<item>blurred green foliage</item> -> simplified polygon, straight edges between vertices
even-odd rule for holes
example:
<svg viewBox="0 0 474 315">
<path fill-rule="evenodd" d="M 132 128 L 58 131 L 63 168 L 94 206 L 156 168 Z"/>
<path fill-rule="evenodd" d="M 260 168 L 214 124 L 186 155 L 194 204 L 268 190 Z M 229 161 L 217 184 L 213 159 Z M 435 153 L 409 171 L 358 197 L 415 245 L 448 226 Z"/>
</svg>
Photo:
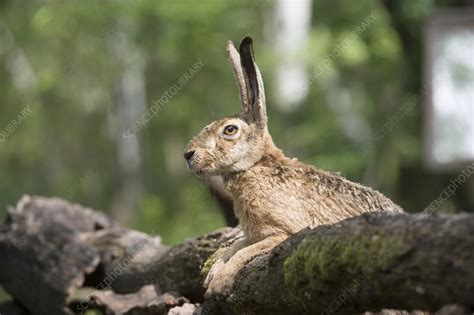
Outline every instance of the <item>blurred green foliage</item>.
<svg viewBox="0 0 474 315">
<path fill-rule="evenodd" d="M 411 181 L 402 171 L 417 175 L 416 170 L 421 168 L 420 104 L 416 105 L 392 132 L 368 150 L 361 150 L 398 107 L 418 92 L 421 84 L 421 34 L 424 19 L 438 7 L 434 0 L 398 1 L 395 12 L 410 34 L 406 40 L 414 44 L 408 48 L 382 2 L 373 0 L 347 1 L 314 1 L 309 42 L 303 56 L 308 62 L 308 68 L 315 66 L 371 12 L 375 18 L 373 25 L 364 32 L 311 84 L 309 95 L 295 111 L 285 112 L 276 108 L 272 80 L 278 58 L 263 30 L 274 4 L 271 0 L 221 1 L 217 0 L 143 1 L 4 1 L 0 2 L 0 124 L 1 130 L 28 105 L 32 112 L 0 145 L 0 212 L 15 203 L 22 194 L 66 196 L 76 202 L 108 211 L 122 181 L 119 170 L 117 142 L 112 118 L 115 111 L 117 83 L 124 69 L 111 48 L 116 37 L 116 29 L 128 24 L 126 31 L 145 61 L 146 103 L 148 108 L 198 60 L 203 62 L 204 68 L 180 90 L 139 133 L 142 158 L 143 195 L 135 212 L 137 228 L 161 235 L 167 243 L 176 243 L 186 238 L 226 225 L 205 186 L 187 171 L 181 152 L 188 140 L 213 119 L 240 111 L 238 95 L 224 48 L 227 40 L 239 41 L 245 34 L 252 34 L 256 43 L 256 56 L 266 83 L 270 129 L 277 144 L 289 154 L 325 169 L 342 172 L 348 178 L 375 186 L 407 209 L 422 210 L 440 191 L 436 186 L 430 189 L 415 183 L 406 191 Z M 360 117 L 369 126 L 366 138 L 352 139 L 341 111 Z M 31 74 L 16 62 L 20 53 L 31 68 Z M 87 173 L 95 174 L 88 181 L 80 182 Z M 334 110 L 334 104 L 342 104 L 339 110 Z M 12 77 L 15 71 L 20 73 L 18 78 Z"/>
</svg>

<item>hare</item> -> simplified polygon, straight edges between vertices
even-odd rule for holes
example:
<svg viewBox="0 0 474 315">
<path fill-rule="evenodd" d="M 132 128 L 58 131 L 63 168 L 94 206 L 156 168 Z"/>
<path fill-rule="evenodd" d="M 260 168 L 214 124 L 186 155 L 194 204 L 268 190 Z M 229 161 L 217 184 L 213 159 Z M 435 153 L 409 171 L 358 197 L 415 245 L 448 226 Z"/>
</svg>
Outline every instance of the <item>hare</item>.
<svg viewBox="0 0 474 315">
<path fill-rule="evenodd" d="M 256 256 L 267 252 L 287 238 L 306 227 L 312 228 L 324 224 L 331 224 L 367 212 L 381 211 L 402 212 L 401 208 L 379 192 L 348 180 L 338 175 L 286 157 L 282 151 L 276 147 L 268 130 L 264 87 L 261 75 L 255 62 L 252 39 L 246 36 L 242 41 L 238 52 L 230 40 L 227 45 L 227 49 L 239 90 L 243 111 L 239 114 L 231 116 L 212 122 L 190 141 L 185 150 L 184 156 L 191 171 L 201 177 L 222 176 L 227 191 L 232 195 L 234 210 L 245 236 L 232 244 L 223 257 L 214 264 L 208 274 L 204 284 L 207 289 L 206 295 L 218 294 L 227 295 L 231 293 L 234 277 L 243 266 Z"/>
</svg>

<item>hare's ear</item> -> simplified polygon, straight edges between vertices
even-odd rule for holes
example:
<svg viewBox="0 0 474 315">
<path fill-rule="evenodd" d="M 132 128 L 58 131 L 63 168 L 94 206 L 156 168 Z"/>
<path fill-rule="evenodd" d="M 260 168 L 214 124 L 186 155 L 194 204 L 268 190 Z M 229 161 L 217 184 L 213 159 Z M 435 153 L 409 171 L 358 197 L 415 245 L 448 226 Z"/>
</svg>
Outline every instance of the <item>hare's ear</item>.
<svg viewBox="0 0 474 315">
<path fill-rule="evenodd" d="M 241 63 L 240 56 L 231 40 L 227 42 L 227 52 L 234 71 L 235 80 L 236 80 L 243 109 L 244 112 L 247 113 L 250 111 L 250 106 L 249 101 L 246 81 Z"/>
<path fill-rule="evenodd" d="M 240 45 L 240 58 L 247 89 L 247 95 L 249 107 L 250 107 L 249 112 L 255 122 L 266 126 L 267 122 L 266 108 L 264 87 L 262 78 L 254 57 L 252 38 L 247 36 L 242 41 Z"/>
<path fill-rule="evenodd" d="M 263 81 L 257 66 L 255 62 L 252 45 L 252 39 L 249 37 L 245 37 L 242 41 L 240 47 L 240 55 L 230 40 L 227 44 L 227 51 L 234 70 L 235 77 L 239 89 L 240 97 L 244 113 L 257 123 L 266 126 L 267 119 L 265 105 L 265 99 Z"/>
</svg>

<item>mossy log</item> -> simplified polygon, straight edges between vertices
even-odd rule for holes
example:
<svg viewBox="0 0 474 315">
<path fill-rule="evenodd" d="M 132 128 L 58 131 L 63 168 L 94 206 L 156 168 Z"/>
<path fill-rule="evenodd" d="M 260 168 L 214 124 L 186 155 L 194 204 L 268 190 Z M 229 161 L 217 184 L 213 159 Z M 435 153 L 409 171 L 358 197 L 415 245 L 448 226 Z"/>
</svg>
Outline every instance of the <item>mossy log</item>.
<svg viewBox="0 0 474 315">
<path fill-rule="evenodd" d="M 217 303 L 225 313 L 250 314 L 354 314 L 366 311 L 378 311 L 384 308 L 411 310 L 437 311 L 445 305 L 452 304 L 464 307 L 464 311 L 456 311 L 461 313 L 474 308 L 474 214 L 442 215 L 392 215 L 373 213 L 344 221 L 335 225 L 304 230 L 279 245 L 268 255 L 262 256 L 252 261 L 239 273 L 232 296 L 221 302 Z"/>
<path fill-rule="evenodd" d="M 238 274 L 232 296 L 223 299 L 217 296 L 206 299 L 202 308 L 196 307 L 203 314 L 346 314 L 376 311 L 386 308 L 435 311 L 448 304 L 459 306 L 444 308 L 444 314 L 458 314 L 474 308 L 474 214 L 461 214 L 448 216 L 388 215 L 374 213 L 347 220 L 335 225 L 303 230 L 276 247 L 272 252 L 255 258 Z M 179 314 L 178 309 L 191 309 L 203 300 L 201 268 L 212 253 L 223 243 L 236 235 L 239 229 L 225 229 L 170 247 L 161 244 L 160 238 L 124 228 L 98 212 L 55 198 L 32 197 L 24 196 L 16 207 L 10 209 L 6 221 L 0 228 L 0 283 L 28 313 L 35 314 L 68 314 L 96 307 L 104 309 L 110 314 L 117 314 L 118 304 L 133 300 L 133 314 L 165 314 L 174 306 L 173 314 Z M 95 292 L 82 297 L 77 295 L 85 286 L 95 290 L 110 289 L 115 293 L 103 294 Z M 160 303 L 150 303 L 150 292 L 155 294 Z M 153 291 L 143 289 L 152 285 Z M 89 301 L 90 297 L 96 297 L 96 301 Z"/>
</svg>

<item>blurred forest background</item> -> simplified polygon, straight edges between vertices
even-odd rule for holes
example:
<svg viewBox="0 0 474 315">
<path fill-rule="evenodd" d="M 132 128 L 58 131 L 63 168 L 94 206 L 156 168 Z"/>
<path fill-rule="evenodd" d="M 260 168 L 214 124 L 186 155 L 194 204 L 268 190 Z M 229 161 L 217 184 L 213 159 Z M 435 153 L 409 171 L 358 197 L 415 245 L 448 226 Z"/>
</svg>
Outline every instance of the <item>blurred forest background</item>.
<svg viewBox="0 0 474 315">
<path fill-rule="evenodd" d="M 348 178 L 377 188 L 410 212 L 423 211 L 473 160 L 472 109 L 473 69 L 458 65 L 459 78 L 468 89 L 464 102 L 464 156 L 449 156 L 438 164 L 428 148 L 438 125 L 425 109 L 433 88 L 424 88 L 430 80 L 427 34 L 438 35 L 427 30 L 433 17 L 444 11 L 455 17 L 465 15 L 471 2 L 456 0 L 361 0 L 227 1 L 215 0 L 143 1 L 0 1 L 0 214 L 4 215 L 8 205 L 14 205 L 23 194 L 59 196 L 109 213 L 123 223 L 144 231 L 161 235 L 166 243 L 175 244 L 187 238 L 225 226 L 225 220 L 205 185 L 188 171 L 182 155 L 186 142 L 213 119 L 240 111 L 238 93 L 225 50 L 226 40 L 237 42 L 246 34 L 254 37 L 256 57 L 266 84 L 270 129 L 276 142 L 287 154 L 327 170 L 338 171 Z M 474 176 L 465 179 L 438 211 L 470 211 L 474 209 Z M 158 100 L 162 101 L 158 112 L 132 138 L 124 136 L 136 120 Z M 163 98 L 197 62 L 203 64 L 173 96 Z M 466 34 L 468 45 L 461 52 L 473 60 L 473 32 Z M 463 125 L 448 118 L 448 129 Z M 455 144 L 459 135 L 453 134 L 448 140 Z"/>
</svg>

